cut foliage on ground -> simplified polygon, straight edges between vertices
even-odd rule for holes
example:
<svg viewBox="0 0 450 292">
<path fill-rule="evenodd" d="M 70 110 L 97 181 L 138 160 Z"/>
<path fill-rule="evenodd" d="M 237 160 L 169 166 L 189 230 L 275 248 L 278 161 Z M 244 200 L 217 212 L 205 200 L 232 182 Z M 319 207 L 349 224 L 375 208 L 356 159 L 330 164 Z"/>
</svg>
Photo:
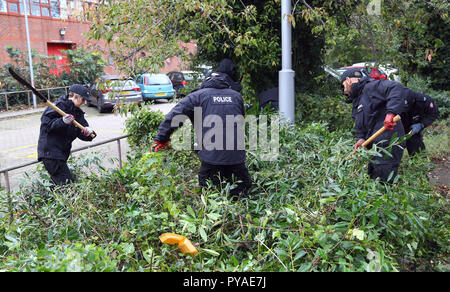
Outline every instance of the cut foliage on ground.
<svg viewBox="0 0 450 292">
<path fill-rule="evenodd" d="M 5 271 L 317 271 L 442 271 L 446 269 L 448 251 L 448 199 L 428 182 L 427 173 L 433 166 L 427 157 L 402 160 L 398 181 L 392 185 L 370 180 L 365 172 L 370 151 L 360 151 L 348 159 L 354 141 L 350 132 L 338 130 L 330 133 L 327 123 L 310 123 L 280 128 L 280 156 L 273 162 L 261 161 L 259 151 L 248 151 L 247 162 L 253 183 L 249 198 L 233 202 L 228 194 L 233 185 L 224 185 L 220 188 L 199 189 L 197 181 L 198 160 L 194 152 L 169 150 L 161 153 L 148 152 L 148 147 L 136 147 L 122 169 L 105 169 L 101 167 L 102 158 L 95 154 L 84 156 L 70 162 L 79 179 L 73 185 L 52 190 L 46 172 L 40 169 L 29 177 L 20 191 L 9 196 L 2 192 L 0 202 L 0 270 Z M 199 252 L 194 256 L 182 254 L 176 246 L 161 243 L 159 236 L 167 232 L 179 234 L 189 239 Z"/>
</svg>

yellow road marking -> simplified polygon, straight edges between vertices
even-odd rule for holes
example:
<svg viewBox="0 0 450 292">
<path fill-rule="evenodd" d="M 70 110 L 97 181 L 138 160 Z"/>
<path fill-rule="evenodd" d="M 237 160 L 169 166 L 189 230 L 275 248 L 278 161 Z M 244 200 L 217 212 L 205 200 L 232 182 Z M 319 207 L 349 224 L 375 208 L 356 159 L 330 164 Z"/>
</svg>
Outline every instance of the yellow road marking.
<svg viewBox="0 0 450 292">
<path fill-rule="evenodd" d="M 23 156 L 13 157 L 17 159 L 34 158 L 36 159 L 38 158 L 37 156 L 37 152 L 33 152 L 35 153 L 25 156 Z"/>
<path fill-rule="evenodd" d="M 1 150 L 0 153 L 2 153 L 14 151 L 27 148 L 32 147 L 34 147 L 38 145 L 36 144 L 29 144 L 31 145 L 22 146 L 8 149 L 4 150 Z"/>
</svg>

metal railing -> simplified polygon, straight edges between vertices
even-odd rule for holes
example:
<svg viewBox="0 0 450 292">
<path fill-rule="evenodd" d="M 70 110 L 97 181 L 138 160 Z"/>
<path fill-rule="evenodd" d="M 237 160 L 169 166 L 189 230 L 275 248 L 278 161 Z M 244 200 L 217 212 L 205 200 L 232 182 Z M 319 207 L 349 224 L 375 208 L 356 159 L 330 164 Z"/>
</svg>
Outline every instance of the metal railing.
<svg viewBox="0 0 450 292">
<path fill-rule="evenodd" d="M 3 95 L 5 100 L 5 104 L 6 110 L 7 112 L 9 109 L 8 95 L 15 94 L 19 94 L 26 93 L 27 95 L 27 101 L 29 108 L 31 105 L 31 99 L 32 91 L 30 90 L 26 90 L 24 91 L 4 92 L 0 92 L 0 95 Z M 48 100 L 51 100 L 50 91 L 53 90 L 65 89 L 66 94 L 68 94 L 69 85 L 64 87 L 58 87 L 42 89 L 37 89 L 37 91 L 47 91 L 47 96 Z"/>
<path fill-rule="evenodd" d="M 87 145 L 87 146 L 80 147 L 73 150 L 70 152 L 72 153 L 84 150 L 102 145 L 116 141 L 117 141 L 119 160 L 119 165 L 120 169 L 122 166 L 122 162 L 121 147 L 120 140 L 128 137 L 130 135 L 128 134 L 109 139 L 99 142 Z M 6 190 L 9 194 L 11 192 L 11 188 L 9 178 L 9 172 L 18 169 L 29 166 L 35 164 L 40 163 L 40 161 L 36 160 L 29 162 L 9 167 L 2 169 L 0 169 L 0 174 L 3 173 L 5 178 Z"/>
</svg>

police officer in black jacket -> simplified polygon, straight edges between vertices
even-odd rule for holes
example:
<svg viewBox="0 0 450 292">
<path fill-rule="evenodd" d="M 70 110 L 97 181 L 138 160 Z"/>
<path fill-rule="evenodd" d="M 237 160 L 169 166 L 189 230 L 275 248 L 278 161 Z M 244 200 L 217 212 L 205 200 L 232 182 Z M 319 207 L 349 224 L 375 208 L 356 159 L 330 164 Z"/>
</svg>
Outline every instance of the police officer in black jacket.
<svg viewBox="0 0 450 292">
<path fill-rule="evenodd" d="M 399 138 L 405 135 L 402 120 L 396 123 L 393 120 L 394 116 L 403 112 L 405 102 L 404 93 L 404 89 L 399 83 L 386 80 L 375 80 L 369 77 L 363 77 L 358 69 L 349 69 L 342 74 L 341 81 L 344 93 L 348 96 L 347 103 L 353 103 L 352 116 L 355 121 L 355 130 L 358 140 L 354 147 L 356 149 L 360 147 L 371 135 L 384 126 L 386 130 L 372 142 L 372 143 L 384 148 L 388 146 L 395 132 Z M 403 154 L 403 148 L 397 145 L 392 147 L 391 152 L 392 158 L 381 151 L 382 157 L 373 157 L 368 167 L 369 176 L 373 179 L 380 178 L 381 181 L 388 182 L 392 182 L 398 172 L 398 168 Z M 394 175 L 388 180 L 392 171 Z"/>
<path fill-rule="evenodd" d="M 278 87 L 274 87 L 269 89 L 268 89 L 260 93 L 259 98 L 259 103 L 260 109 L 264 109 L 268 104 L 272 109 L 277 110 L 279 109 L 279 89 Z"/>
<path fill-rule="evenodd" d="M 401 115 L 402 121 L 406 132 L 411 132 L 412 136 L 406 141 L 406 147 L 410 156 L 413 156 L 421 151 L 425 150 L 422 134 L 422 130 L 432 124 L 437 118 L 439 114 L 438 107 L 431 97 L 427 95 L 415 92 L 405 87 L 405 111 Z"/>
<path fill-rule="evenodd" d="M 194 126 L 196 133 L 197 140 L 194 147 L 201 164 L 198 176 L 200 186 L 207 187 L 207 180 L 211 180 L 214 185 L 219 185 L 223 178 L 230 183 L 234 175 L 238 186 L 230 192 L 234 199 L 240 196 L 246 196 L 247 192 L 251 185 L 251 180 L 245 164 L 246 155 L 243 130 L 245 111 L 242 96 L 238 91 L 242 88 L 238 82 L 234 64 L 229 59 L 225 59 L 220 62 L 218 69 L 203 81 L 200 89 L 191 93 L 185 97 L 166 115 L 165 119 L 160 125 L 155 140 L 155 151 L 168 147 L 169 140 L 171 135 L 183 119 L 189 118 Z"/>
<path fill-rule="evenodd" d="M 38 145 L 38 160 L 43 162 L 55 185 L 62 185 L 70 183 L 74 180 L 67 165 L 67 161 L 71 151 L 72 143 L 76 138 L 86 141 L 92 141 L 91 133 L 96 136 L 94 131 L 87 126 L 89 126 L 84 117 L 84 113 L 79 107 L 89 100 L 88 89 L 80 84 L 73 84 L 69 89 L 69 94 L 61 96 L 55 105 L 67 114 L 63 117 L 49 106 L 41 116 L 41 124 Z M 84 127 L 84 132 L 73 124 L 74 119 Z"/>
</svg>

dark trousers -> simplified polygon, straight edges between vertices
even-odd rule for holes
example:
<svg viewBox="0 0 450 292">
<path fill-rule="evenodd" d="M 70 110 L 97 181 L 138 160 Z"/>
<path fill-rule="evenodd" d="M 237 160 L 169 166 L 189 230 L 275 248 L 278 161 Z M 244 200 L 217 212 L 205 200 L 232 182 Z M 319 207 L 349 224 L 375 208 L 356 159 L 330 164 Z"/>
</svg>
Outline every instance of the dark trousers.
<svg viewBox="0 0 450 292">
<path fill-rule="evenodd" d="M 202 187 L 207 187 L 207 180 L 211 180 L 212 184 L 216 186 L 220 186 L 222 182 L 225 183 L 231 183 L 236 182 L 237 187 L 231 190 L 230 193 L 233 196 L 239 195 L 246 196 L 248 191 L 251 186 L 251 179 L 248 170 L 245 165 L 245 163 L 233 165 L 214 165 L 203 162 L 202 163 L 198 174 L 199 184 Z"/>
<path fill-rule="evenodd" d="M 410 156 L 413 156 L 418 153 L 425 150 L 425 145 L 423 141 L 422 133 L 420 131 L 419 133 L 411 136 L 406 142 L 406 147 Z"/>
<path fill-rule="evenodd" d="M 55 159 L 43 159 L 42 161 L 46 169 L 49 173 L 54 184 L 59 186 L 62 185 L 68 184 L 73 182 L 73 180 L 69 169 L 66 161 Z"/>
<path fill-rule="evenodd" d="M 423 137 L 422 132 L 421 130 L 420 132 L 416 134 L 411 136 L 407 141 L 406 139 L 406 149 L 408 150 L 409 156 L 413 156 L 418 153 L 425 150 L 425 145 L 423 141 Z M 414 121 L 408 120 L 407 121 L 403 121 L 405 132 L 406 133 L 410 132 L 412 124 L 414 124 Z"/>
<path fill-rule="evenodd" d="M 381 181 L 386 182 L 392 183 L 397 175 L 403 152 L 403 149 L 395 145 L 390 153 L 394 156 L 389 158 L 387 155 L 383 155 L 383 157 L 376 157 L 372 158 L 368 166 L 368 173 L 371 178 L 375 179 L 379 178 Z M 393 174 L 389 180 L 390 173 L 393 172 Z"/>
<path fill-rule="evenodd" d="M 387 149 L 390 143 L 392 137 L 396 132 L 398 137 L 404 136 L 404 130 L 403 125 L 400 120 L 394 128 L 394 131 L 386 131 L 376 138 L 373 143 L 379 146 L 385 148 L 389 153 L 390 151 L 391 157 L 382 151 L 378 151 L 383 157 L 373 156 L 368 166 L 368 173 L 373 180 L 378 178 L 382 181 L 392 183 L 398 173 L 398 169 L 403 155 L 403 147 L 405 147 L 404 142 L 400 145 L 393 146 L 391 149 Z M 381 128 L 383 121 L 380 121 L 376 128 Z M 393 171 L 393 174 L 389 180 L 389 177 Z"/>
</svg>

